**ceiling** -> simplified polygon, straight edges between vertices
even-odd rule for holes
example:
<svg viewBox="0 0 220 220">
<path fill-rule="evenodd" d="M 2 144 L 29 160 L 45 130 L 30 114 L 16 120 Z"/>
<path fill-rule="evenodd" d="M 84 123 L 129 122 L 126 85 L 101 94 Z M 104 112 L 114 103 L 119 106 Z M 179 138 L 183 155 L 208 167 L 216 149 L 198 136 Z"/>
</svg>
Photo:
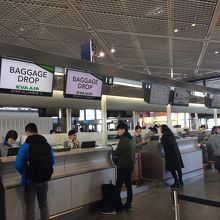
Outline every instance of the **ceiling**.
<svg viewBox="0 0 220 220">
<path fill-rule="evenodd" d="M 163 77 L 170 78 L 173 71 L 173 78 L 179 80 L 190 80 L 220 76 L 220 1 L 216 0 L 100 0 L 0 0 L 0 42 L 29 48 L 74 58 L 80 58 L 80 44 L 86 40 L 91 39 L 96 46 L 98 52 L 102 51 L 105 52 L 105 57 L 96 59 L 98 63 L 102 63 L 126 69 L 137 71 L 137 74 L 150 74 Z M 110 53 L 113 47 L 116 49 L 115 53 Z"/>
</svg>

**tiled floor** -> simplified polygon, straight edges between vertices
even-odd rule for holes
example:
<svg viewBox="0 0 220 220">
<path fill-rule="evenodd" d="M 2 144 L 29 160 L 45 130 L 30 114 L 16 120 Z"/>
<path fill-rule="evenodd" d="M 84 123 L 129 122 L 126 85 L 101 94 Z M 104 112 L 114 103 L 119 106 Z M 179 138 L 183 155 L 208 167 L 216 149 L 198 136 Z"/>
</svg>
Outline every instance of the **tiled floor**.
<svg viewBox="0 0 220 220">
<path fill-rule="evenodd" d="M 174 212 L 172 204 L 171 195 L 171 191 L 169 187 L 153 187 L 151 190 L 137 194 L 134 197 L 133 205 L 134 211 L 129 213 L 125 213 L 114 215 L 103 215 L 99 210 L 86 216 L 79 218 L 79 220 L 108 220 L 112 219 L 129 220 L 175 220 Z M 193 196 L 201 198 L 208 199 L 216 201 L 220 201 L 220 178 L 216 171 L 212 170 L 207 170 L 204 175 L 184 181 L 184 188 L 180 192 L 181 194 Z M 220 208 L 211 207 L 184 201 L 180 201 L 180 214 L 181 220 L 220 220 Z"/>
</svg>

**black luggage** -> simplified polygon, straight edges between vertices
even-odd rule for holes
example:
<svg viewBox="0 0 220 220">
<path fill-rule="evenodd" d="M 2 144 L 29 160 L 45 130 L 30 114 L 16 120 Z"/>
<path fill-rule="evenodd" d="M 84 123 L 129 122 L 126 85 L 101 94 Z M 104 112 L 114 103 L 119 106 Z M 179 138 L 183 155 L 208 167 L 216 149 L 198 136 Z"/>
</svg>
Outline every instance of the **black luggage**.
<svg viewBox="0 0 220 220">
<path fill-rule="evenodd" d="M 102 211 L 103 213 L 112 212 L 116 210 L 116 205 L 117 207 L 116 200 L 116 186 L 113 184 L 112 183 L 111 179 L 108 184 L 102 184 L 102 198 L 103 196 L 102 205 Z"/>
</svg>

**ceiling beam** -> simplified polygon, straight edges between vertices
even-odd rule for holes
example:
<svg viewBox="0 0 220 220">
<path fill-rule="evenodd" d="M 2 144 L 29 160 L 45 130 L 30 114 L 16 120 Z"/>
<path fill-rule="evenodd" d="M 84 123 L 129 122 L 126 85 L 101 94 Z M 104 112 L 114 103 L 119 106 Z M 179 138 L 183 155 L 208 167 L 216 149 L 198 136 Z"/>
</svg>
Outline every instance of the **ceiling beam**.
<svg viewBox="0 0 220 220">
<path fill-rule="evenodd" d="M 214 94 L 220 94 L 220 89 L 216 89 L 207 87 L 200 86 L 195 84 L 182 81 L 178 81 L 151 75 L 145 75 L 137 71 L 133 71 L 102 64 L 94 63 L 86 61 L 68 57 L 63 56 L 52 53 L 21 47 L 0 42 L 0 57 L 12 57 L 30 61 L 41 64 L 48 64 L 59 67 L 64 67 L 84 69 L 93 73 L 102 75 L 107 76 L 111 76 L 120 78 L 133 80 L 140 81 L 145 81 L 153 83 L 161 84 L 169 86 L 184 88 L 189 90 L 194 91 L 206 92 Z"/>
<path fill-rule="evenodd" d="M 197 63 L 196 67 L 194 71 L 196 74 L 199 71 L 201 64 L 205 55 L 205 53 L 207 49 L 208 45 L 210 42 L 210 40 L 214 31 L 215 26 L 218 21 L 220 14 L 220 1 L 218 0 L 216 5 L 215 8 L 212 18 L 209 25 L 209 28 L 206 35 L 205 41 L 204 41 L 202 49 L 199 57 Z"/>
</svg>

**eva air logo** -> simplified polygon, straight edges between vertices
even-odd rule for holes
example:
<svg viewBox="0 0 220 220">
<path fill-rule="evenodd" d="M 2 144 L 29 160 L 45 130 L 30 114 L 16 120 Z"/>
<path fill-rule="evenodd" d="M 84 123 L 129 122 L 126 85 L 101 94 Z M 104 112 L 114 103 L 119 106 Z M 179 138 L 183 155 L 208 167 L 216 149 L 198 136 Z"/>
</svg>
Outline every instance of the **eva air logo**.
<svg viewBox="0 0 220 220">
<path fill-rule="evenodd" d="M 39 91 L 39 87 L 30 86 L 16 85 L 16 89 L 20 90 L 24 90 L 35 91 Z"/>
</svg>

